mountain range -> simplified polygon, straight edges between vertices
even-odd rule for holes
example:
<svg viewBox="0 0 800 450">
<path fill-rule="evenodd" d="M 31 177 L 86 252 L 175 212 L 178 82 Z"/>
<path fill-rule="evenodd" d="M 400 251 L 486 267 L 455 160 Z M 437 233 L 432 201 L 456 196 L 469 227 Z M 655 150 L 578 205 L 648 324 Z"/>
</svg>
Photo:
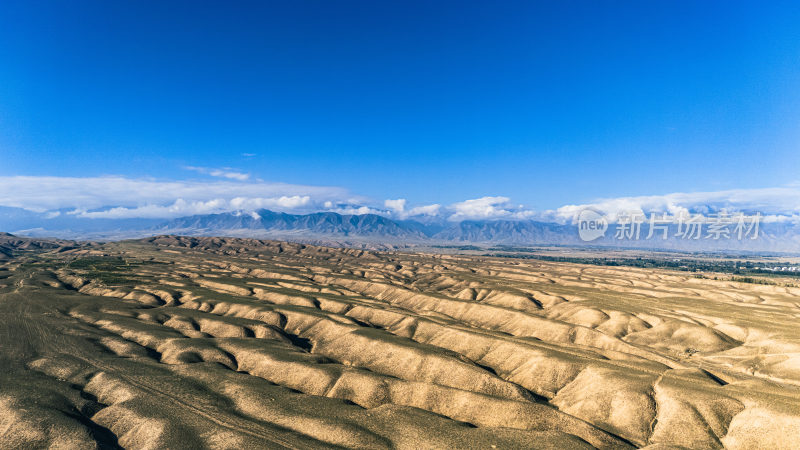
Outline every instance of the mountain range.
<svg viewBox="0 0 800 450">
<path fill-rule="evenodd" d="M 581 241 L 575 225 L 523 220 L 466 220 L 458 222 L 431 219 L 424 221 L 408 219 L 400 220 L 374 214 L 351 215 L 332 212 L 319 212 L 307 214 L 293 214 L 262 209 L 250 212 L 234 212 L 188 216 L 170 220 L 156 219 L 87 219 L 64 213 L 37 213 L 18 208 L 0 207 L 0 231 L 7 231 L 18 235 L 55 237 L 73 239 L 113 240 L 164 234 L 229 236 L 263 238 L 348 245 L 358 243 L 405 245 L 469 244 L 538 245 L 568 245 L 678 250 L 687 251 L 800 252 L 800 225 L 791 223 L 761 223 L 759 239 L 706 239 L 690 240 L 674 237 L 677 231 L 673 225 L 666 240 L 657 237 L 646 240 L 647 224 L 643 226 L 642 238 L 637 240 L 620 240 L 615 238 L 617 226 L 612 223 L 603 237 L 590 242 Z"/>
</svg>

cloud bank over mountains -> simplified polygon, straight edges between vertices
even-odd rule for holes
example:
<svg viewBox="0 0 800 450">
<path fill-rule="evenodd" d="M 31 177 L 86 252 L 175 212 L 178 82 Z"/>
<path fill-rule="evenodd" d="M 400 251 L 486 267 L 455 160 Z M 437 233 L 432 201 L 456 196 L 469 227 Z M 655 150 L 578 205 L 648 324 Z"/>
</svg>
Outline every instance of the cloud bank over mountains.
<svg viewBox="0 0 800 450">
<path fill-rule="evenodd" d="M 494 197 L 488 196 L 482 198 L 467 200 L 453 204 L 449 208 L 455 212 L 447 219 L 451 221 L 457 221 L 473 219 L 488 219 L 501 218 L 522 219 L 531 218 L 537 215 L 534 211 L 526 210 L 523 205 L 512 206 L 508 197 L 496 196 Z"/>
<path fill-rule="evenodd" d="M 588 204 L 566 205 L 557 209 L 554 215 L 561 220 L 571 220 L 583 209 L 590 207 L 606 214 L 613 223 L 621 214 L 632 213 L 648 214 L 652 212 L 669 214 L 675 216 L 692 213 L 709 214 L 724 210 L 730 212 L 761 213 L 767 221 L 797 220 L 800 215 L 800 188 L 796 186 L 770 188 L 725 190 L 712 192 L 674 193 L 663 195 L 626 197 L 603 199 Z"/>
<path fill-rule="evenodd" d="M 12 176 L 0 178 L 0 206 L 16 207 L 38 212 L 61 210 L 65 213 L 88 218 L 166 218 L 237 210 L 267 208 L 287 209 L 312 208 L 327 201 L 341 202 L 346 201 L 360 202 L 364 200 L 339 187 L 310 186 L 258 181 L 242 182 L 223 180 L 198 181 L 194 180 L 171 180 L 137 179 L 117 176 L 101 177 L 62 177 Z"/>
<path fill-rule="evenodd" d="M 467 220 L 532 220 L 563 223 L 571 222 L 582 209 L 591 207 L 606 214 L 613 223 L 620 214 L 635 212 L 646 214 L 653 212 L 675 215 L 687 213 L 711 213 L 719 211 L 760 213 L 770 221 L 800 220 L 800 185 L 758 189 L 745 189 L 599 199 L 588 203 L 565 205 L 552 210 L 536 211 L 515 203 L 507 196 L 488 196 L 447 204 L 410 205 L 405 197 L 380 201 L 352 193 L 343 187 L 300 185 L 252 180 L 249 174 L 229 168 L 186 167 L 192 171 L 213 177 L 207 180 L 162 180 L 116 176 L 89 177 L 19 176 L 0 177 L 0 206 L 16 207 L 57 217 L 62 214 L 86 219 L 171 218 L 195 215 L 264 209 L 295 213 L 330 211 L 342 214 L 377 214 L 401 220 L 412 218 L 456 222 Z"/>
</svg>

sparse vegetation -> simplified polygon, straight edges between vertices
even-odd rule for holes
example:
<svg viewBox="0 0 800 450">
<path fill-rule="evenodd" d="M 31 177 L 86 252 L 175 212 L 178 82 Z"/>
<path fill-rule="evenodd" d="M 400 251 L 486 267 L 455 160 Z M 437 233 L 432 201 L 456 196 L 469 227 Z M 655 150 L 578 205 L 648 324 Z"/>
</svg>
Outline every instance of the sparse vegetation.
<svg viewBox="0 0 800 450">
<path fill-rule="evenodd" d="M 687 258 L 651 258 L 639 257 L 633 258 L 607 257 L 577 257 L 555 256 L 535 254 L 495 253 L 487 253 L 482 256 L 526 259 L 605 266 L 622 266 L 644 268 L 660 268 L 691 272 L 706 272 L 727 273 L 735 275 L 757 275 L 761 277 L 800 277 L 800 271 L 775 272 L 761 269 L 764 264 L 750 261 L 728 260 L 691 259 Z M 759 284 L 782 284 L 765 278 L 739 277 L 735 281 Z M 696 274 L 695 278 L 708 278 L 704 275 Z"/>
<path fill-rule="evenodd" d="M 144 261 L 137 259 L 114 256 L 105 256 L 101 257 L 83 257 L 72 260 L 67 263 L 65 267 L 78 271 L 87 278 L 98 281 L 110 286 L 123 285 L 134 283 L 142 277 L 136 270 L 144 266 L 156 264 L 163 264 L 156 261 Z"/>
</svg>

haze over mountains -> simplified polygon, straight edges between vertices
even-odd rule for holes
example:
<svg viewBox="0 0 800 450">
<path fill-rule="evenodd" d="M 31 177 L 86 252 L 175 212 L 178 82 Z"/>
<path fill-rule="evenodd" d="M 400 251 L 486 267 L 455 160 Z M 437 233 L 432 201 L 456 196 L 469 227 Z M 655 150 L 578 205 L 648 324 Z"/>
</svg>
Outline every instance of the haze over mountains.
<svg viewBox="0 0 800 450">
<path fill-rule="evenodd" d="M 639 240 L 621 240 L 615 238 L 617 225 L 611 224 L 604 237 L 590 242 L 581 241 L 575 225 L 527 220 L 466 220 L 455 222 L 435 218 L 398 220 L 375 214 L 341 214 L 334 212 L 319 212 L 308 214 L 292 214 L 264 209 L 188 216 L 170 220 L 158 219 L 87 219 L 68 214 L 38 213 L 18 208 L 0 207 L 0 230 L 20 235 L 57 237 L 61 238 L 112 240 L 163 234 L 237 236 L 241 237 L 272 238 L 309 242 L 347 243 L 378 243 L 398 245 L 465 244 L 542 245 L 583 245 L 699 251 L 745 251 L 800 252 L 800 226 L 791 222 L 759 224 L 759 239 L 682 239 L 675 236 L 677 228 L 671 225 L 666 241 L 659 234 L 647 240 L 648 227 L 645 223 Z"/>
</svg>

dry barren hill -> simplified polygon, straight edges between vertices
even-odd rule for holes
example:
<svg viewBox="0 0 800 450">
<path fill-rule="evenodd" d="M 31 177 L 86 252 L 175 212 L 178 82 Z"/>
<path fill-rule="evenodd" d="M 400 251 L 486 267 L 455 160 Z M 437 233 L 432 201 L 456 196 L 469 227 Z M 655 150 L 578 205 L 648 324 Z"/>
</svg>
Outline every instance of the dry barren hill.
<svg viewBox="0 0 800 450">
<path fill-rule="evenodd" d="M 797 448 L 800 437 L 800 288 L 699 279 L 685 273 L 511 259 L 370 252 L 241 239 L 165 237 L 96 246 L 9 246 L 0 262 L 0 447 L 125 448 L 590 448 Z"/>
</svg>

